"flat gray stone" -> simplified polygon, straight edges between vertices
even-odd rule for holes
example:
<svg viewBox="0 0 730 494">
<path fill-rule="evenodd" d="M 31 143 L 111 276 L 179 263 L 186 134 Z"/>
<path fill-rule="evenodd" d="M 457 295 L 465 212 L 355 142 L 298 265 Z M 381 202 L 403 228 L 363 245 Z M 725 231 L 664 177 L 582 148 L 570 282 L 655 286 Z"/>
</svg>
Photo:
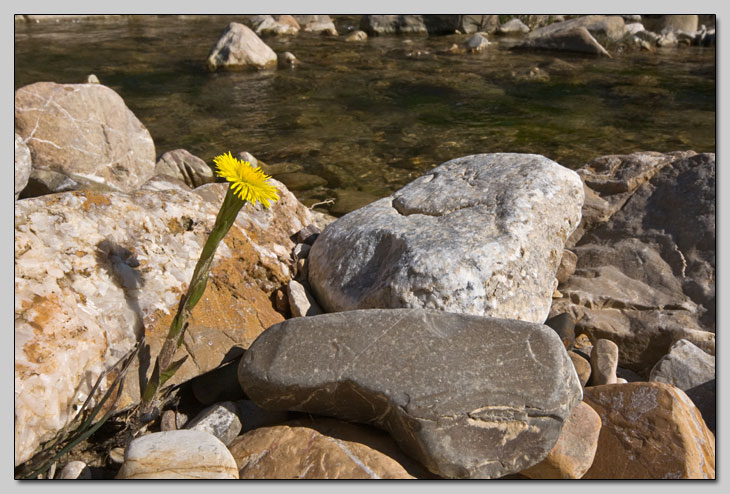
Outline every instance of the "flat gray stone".
<svg viewBox="0 0 730 494">
<path fill-rule="evenodd" d="M 703 384 L 716 378 L 715 367 L 715 356 L 707 353 L 689 341 L 682 339 L 672 345 L 668 354 L 661 358 L 654 366 L 651 371 L 649 380 L 667 383 L 686 391 Z"/>
<path fill-rule="evenodd" d="M 448 161 L 389 196 L 344 216 L 328 226 L 316 240 L 309 254 L 309 280 L 315 297 L 326 312 L 373 308 L 417 307 L 542 323 L 547 317 L 551 304 L 555 274 L 562 256 L 564 243 L 578 223 L 584 196 L 583 185 L 576 173 L 540 155 L 507 153 L 470 155 Z"/>
<path fill-rule="evenodd" d="M 222 442 L 227 445 L 231 443 L 238 435 L 242 429 L 242 424 L 237 414 L 237 409 L 236 404 L 230 401 L 226 401 L 208 407 L 202 411 L 193 419 L 186 424 L 185 429 L 192 430 L 197 430 L 207 432 L 218 438 Z"/>
<path fill-rule="evenodd" d="M 298 411 L 329 416 L 349 421 L 367 423 L 387 430 L 403 450 L 435 474 L 452 478 L 492 478 L 518 472 L 542 460 L 556 442 L 563 424 L 582 397 L 581 386 L 572 363 L 559 337 L 549 327 L 539 324 L 420 309 L 395 309 L 391 310 L 365 310 L 286 320 L 267 329 L 247 350 L 239 367 L 239 380 L 247 396 L 264 409 Z"/>
</svg>

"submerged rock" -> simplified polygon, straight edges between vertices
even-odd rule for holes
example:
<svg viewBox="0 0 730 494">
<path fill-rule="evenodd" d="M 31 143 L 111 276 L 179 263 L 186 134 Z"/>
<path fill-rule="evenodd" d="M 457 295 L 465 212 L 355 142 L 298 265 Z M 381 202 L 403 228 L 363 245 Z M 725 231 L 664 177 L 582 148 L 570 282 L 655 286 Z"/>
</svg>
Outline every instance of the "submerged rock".
<svg viewBox="0 0 730 494">
<path fill-rule="evenodd" d="M 155 148 L 150 134 L 115 91 L 101 84 L 58 84 L 50 82 L 38 82 L 15 90 L 15 131 L 30 150 L 32 158 L 32 171 L 24 197 L 84 188 L 129 192 L 134 191 L 155 173 Z"/>
<path fill-rule="evenodd" d="M 266 409 L 310 412 L 375 425 L 388 431 L 403 450 L 437 475 L 454 478 L 493 478 L 517 472 L 542 460 L 556 442 L 562 425 L 581 398 L 581 386 L 560 339 L 551 328 L 538 324 L 418 309 L 352 311 L 288 320 L 269 328 L 248 348 L 239 367 L 239 380 L 247 396 Z"/>
<path fill-rule="evenodd" d="M 317 239 L 309 254 L 309 280 L 316 298 L 323 309 L 329 312 L 367 308 L 419 307 L 544 323 L 551 304 L 555 274 L 562 255 L 564 242 L 579 222 L 584 188 L 576 173 L 540 155 L 496 153 L 468 156 L 446 162 L 393 194 L 346 215 L 328 226 Z"/>
<path fill-rule="evenodd" d="M 562 30 L 554 32 L 541 33 L 539 36 L 530 37 L 513 48 L 517 49 L 546 50 L 565 51 L 583 53 L 606 56 L 610 56 L 606 50 L 591 34 L 585 27 L 581 26 L 568 30 Z M 531 32 L 530 34 L 536 33 L 540 30 Z"/>
<path fill-rule="evenodd" d="M 619 40 L 625 35 L 625 20 L 620 16 L 588 15 L 578 17 L 568 20 L 553 23 L 534 30 L 527 35 L 527 39 L 534 39 L 550 37 L 559 33 L 564 33 L 578 29 L 584 28 L 594 37 L 606 38 L 614 41 Z"/>
<path fill-rule="evenodd" d="M 301 31 L 333 36 L 337 36 L 338 33 L 332 19 L 327 15 L 295 15 L 291 16 L 301 27 Z"/>
<path fill-rule="evenodd" d="M 508 35 L 517 34 L 524 34 L 530 31 L 529 27 L 524 24 L 519 18 L 514 18 L 500 25 L 496 32 L 498 34 Z"/>
<path fill-rule="evenodd" d="M 299 24 L 290 16 L 276 16 L 278 19 L 270 15 L 256 15 L 247 20 L 249 25 L 257 35 L 290 35 L 299 33 L 300 28 Z"/>
<path fill-rule="evenodd" d="M 422 15 L 363 15 L 360 22 L 360 29 L 371 36 L 377 35 L 406 33 L 410 34 L 417 33 L 427 34 L 428 31 L 424 23 Z"/>
</svg>

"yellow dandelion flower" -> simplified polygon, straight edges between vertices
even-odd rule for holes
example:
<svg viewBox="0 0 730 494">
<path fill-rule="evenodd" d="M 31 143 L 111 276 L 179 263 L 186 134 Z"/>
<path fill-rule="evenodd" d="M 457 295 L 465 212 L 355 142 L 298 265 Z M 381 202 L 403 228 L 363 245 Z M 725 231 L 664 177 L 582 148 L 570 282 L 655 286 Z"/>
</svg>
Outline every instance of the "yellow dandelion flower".
<svg viewBox="0 0 730 494">
<path fill-rule="evenodd" d="M 277 188 L 266 181 L 270 178 L 260 168 L 252 166 L 249 162 L 240 160 L 232 156 L 229 150 L 228 154 L 223 154 L 214 158 L 214 162 L 217 167 L 216 175 L 224 178 L 231 183 L 230 187 L 234 193 L 244 201 L 254 204 L 258 201 L 267 208 L 271 206 L 270 202 L 278 201 Z"/>
</svg>

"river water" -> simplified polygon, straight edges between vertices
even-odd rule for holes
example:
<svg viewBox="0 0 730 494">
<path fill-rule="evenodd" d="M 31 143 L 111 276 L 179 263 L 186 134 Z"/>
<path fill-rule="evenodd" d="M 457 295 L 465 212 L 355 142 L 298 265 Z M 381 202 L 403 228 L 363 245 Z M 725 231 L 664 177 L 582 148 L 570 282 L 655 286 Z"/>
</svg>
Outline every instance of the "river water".
<svg viewBox="0 0 730 494">
<path fill-rule="evenodd" d="M 153 136 L 157 154 L 182 147 L 212 164 L 212 158 L 220 153 L 247 151 L 270 166 L 266 170 L 288 185 L 306 205 L 335 198 L 335 202 L 317 209 L 339 215 L 392 192 L 444 161 L 469 154 L 495 152 L 538 153 L 574 169 L 597 156 L 638 151 L 715 151 L 716 66 L 715 47 L 681 47 L 629 53 L 603 58 L 554 52 L 529 52 L 509 50 L 510 41 L 492 37 L 493 43 L 481 54 L 451 54 L 447 48 L 469 36 L 381 36 L 362 42 L 345 42 L 342 34 L 358 27 L 359 16 L 332 16 L 341 36 L 331 37 L 312 34 L 263 38 L 278 53 L 289 51 L 301 62 L 297 66 L 261 71 L 207 73 L 205 59 L 229 21 L 241 20 L 241 16 L 174 17 L 141 16 L 118 22 L 15 23 L 15 88 L 39 81 L 79 83 L 92 73 L 120 95 Z"/>
</svg>

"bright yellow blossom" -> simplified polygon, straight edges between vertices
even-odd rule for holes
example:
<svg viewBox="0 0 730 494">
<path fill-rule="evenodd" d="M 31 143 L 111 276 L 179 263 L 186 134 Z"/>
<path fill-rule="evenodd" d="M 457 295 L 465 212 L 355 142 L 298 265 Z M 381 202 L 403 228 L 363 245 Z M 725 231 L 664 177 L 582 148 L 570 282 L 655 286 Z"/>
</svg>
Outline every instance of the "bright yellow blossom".
<svg viewBox="0 0 730 494">
<path fill-rule="evenodd" d="M 274 202 L 279 199 L 276 187 L 266 182 L 270 177 L 265 174 L 260 168 L 252 166 L 249 162 L 240 160 L 232 156 L 230 152 L 217 156 L 213 160 L 217 167 L 216 174 L 230 182 L 232 191 L 241 199 L 254 205 L 259 202 L 267 208 L 271 206 L 270 202 Z"/>
</svg>

